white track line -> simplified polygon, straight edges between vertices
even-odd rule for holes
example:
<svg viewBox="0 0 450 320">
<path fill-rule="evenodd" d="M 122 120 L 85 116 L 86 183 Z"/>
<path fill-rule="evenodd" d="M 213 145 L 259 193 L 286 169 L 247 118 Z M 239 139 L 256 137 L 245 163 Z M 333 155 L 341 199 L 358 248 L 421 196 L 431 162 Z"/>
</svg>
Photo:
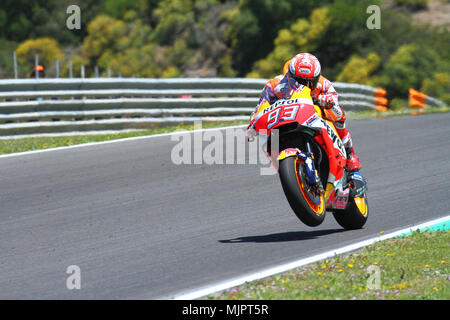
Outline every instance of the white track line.
<svg viewBox="0 0 450 320">
<path fill-rule="evenodd" d="M 310 257 L 301 259 L 274 267 L 266 269 L 250 274 L 223 282 L 189 292 L 176 295 L 170 298 L 177 300 L 191 300 L 206 296 L 216 292 L 228 289 L 242 284 L 246 282 L 250 282 L 264 278 L 296 268 L 345 253 L 356 250 L 374 243 L 380 241 L 398 236 L 410 232 L 435 225 L 450 220 L 450 215 L 444 217 L 426 222 L 418 225 L 414 225 L 391 233 L 382 235 L 350 245 L 335 249 Z"/>
<path fill-rule="evenodd" d="M 244 125 L 238 125 L 236 126 L 232 126 L 216 128 L 211 128 L 188 130 L 183 130 L 166 133 L 126 138 L 121 138 L 113 140 L 103 141 L 98 142 L 84 143 L 75 145 L 44 149 L 29 151 L 8 154 L 0 155 L 0 159 L 2 158 L 15 157 L 34 154 L 46 152 L 66 150 L 71 149 L 98 145 L 116 143 L 139 140 L 154 138 L 173 135 L 190 133 L 212 131 L 217 131 L 235 128 L 244 128 L 248 126 Z"/>
</svg>

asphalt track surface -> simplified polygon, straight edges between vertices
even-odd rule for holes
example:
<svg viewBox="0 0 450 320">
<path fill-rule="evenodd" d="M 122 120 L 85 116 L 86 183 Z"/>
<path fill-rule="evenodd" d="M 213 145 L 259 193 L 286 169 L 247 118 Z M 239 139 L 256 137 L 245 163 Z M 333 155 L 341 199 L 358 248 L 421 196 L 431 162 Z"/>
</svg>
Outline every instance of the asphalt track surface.
<svg viewBox="0 0 450 320">
<path fill-rule="evenodd" d="M 177 294 L 346 245 L 415 224 L 448 215 L 450 206 L 450 113 L 347 121 L 363 166 L 362 173 L 368 178 L 370 215 L 367 223 L 362 230 L 344 231 L 329 213 L 323 224 L 315 228 L 305 226 L 293 214 L 283 194 L 278 175 L 260 175 L 260 166 L 252 164 L 214 165 L 174 165 L 171 160 L 171 150 L 179 142 L 165 136 L 9 157 L 0 157 L 0 299 L 152 299 L 167 298 Z M 66 268 L 75 264 L 81 269 L 81 289 L 68 290 Z"/>
</svg>

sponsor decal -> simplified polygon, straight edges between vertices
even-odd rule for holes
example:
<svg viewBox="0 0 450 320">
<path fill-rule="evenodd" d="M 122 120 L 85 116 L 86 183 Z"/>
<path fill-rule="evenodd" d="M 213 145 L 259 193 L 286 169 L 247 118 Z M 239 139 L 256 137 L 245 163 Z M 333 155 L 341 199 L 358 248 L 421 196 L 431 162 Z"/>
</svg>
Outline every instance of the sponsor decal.
<svg viewBox="0 0 450 320">
<path fill-rule="evenodd" d="M 331 207 L 334 209 L 341 209 L 341 210 L 345 209 L 348 203 L 349 196 L 349 192 L 348 189 L 342 192 L 340 190 L 336 190 L 336 192 L 331 195 L 328 201 L 327 206 Z"/>
<path fill-rule="evenodd" d="M 326 128 L 329 136 L 333 142 L 333 145 L 339 149 L 344 156 L 345 154 L 345 149 L 343 144 L 341 140 L 337 135 L 334 130 L 330 127 L 326 121 L 322 120 L 322 121 Z"/>
<path fill-rule="evenodd" d="M 286 121 L 294 120 L 297 114 L 298 108 L 299 110 L 299 104 L 291 106 L 286 106 L 282 108 L 277 109 L 269 113 L 267 121 L 268 124 L 267 127 L 269 130 L 279 122 Z M 280 114 L 282 114 L 281 116 L 280 118 Z"/>
<path fill-rule="evenodd" d="M 306 68 L 300 68 L 299 71 L 303 74 L 310 74 L 311 72 L 311 70 Z"/>
<path fill-rule="evenodd" d="M 301 64 L 312 67 L 312 64 L 310 59 L 308 58 L 304 58 L 301 60 Z"/>
<path fill-rule="evenodd" d="M 279 117 L 281 109 L 276 109 L 276 110 L 269 113 L 267 121 L 267 129 L 269 129 L 269 130 L 275 125 L 279 122 Z"/>
<path fill-rule="evenodd" d="M 286 99 L 279 100 L 270 106 L 264 109 L 262 113 L 263 114 L 264 114 L 277 108 L 281 106 L 286 105 L 300 104 L 301 102 L 302 101 L 298 98 L 294 99 L 284 100 Z"/>
<path fill-rule="evenodd" d="M 278 160 L 282 160 L 288 157 L 293 156 L 297 156 L 297 154 L 302 155 L 304 155 L 299 149 L 295 148 L 290 148 L 286 149 L 279 153 Z"/>
<path fill-rule="evenodd" d="M 364 178 L 363 177 L 360 173 L 356 172 L 353 172 L 350 178 L 350 179 L 355 180 L 359 180 L 364 182 Z"/>
<path fill-rule="evenodd" d="M 312 126 L 310 125 L 317 120 L 317 115 L 313 115 L 311 118 L 306 121 L 306 125 L 308 126 Z"/>
<path fill-rule="evenodd" d="M 337 209 L 345 209 L 346 206 L 348 202 L 348 197 L 342 196 L 338 195 L 340 196 L 337 196 L 333 204 L 333 207 Z"/>
<path fill-rule="evenodd" d="M 342 118 L 343 115 L 339 107 L 336 106 L 337 102 L 336 99 L 332 98 L 331 99 L 332 102 L 333 100 L 334 106 L 331 108 L 338 119 Z"/>
</svg>

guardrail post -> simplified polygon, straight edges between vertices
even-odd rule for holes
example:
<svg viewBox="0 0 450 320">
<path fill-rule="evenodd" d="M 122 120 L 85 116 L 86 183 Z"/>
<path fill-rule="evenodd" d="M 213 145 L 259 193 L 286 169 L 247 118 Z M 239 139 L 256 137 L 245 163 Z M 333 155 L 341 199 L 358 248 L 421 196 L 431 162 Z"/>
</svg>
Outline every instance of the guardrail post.
<svg viewBox="0 0 450 320">
<path fill-rule="evenodd" d="M 73 60 L 69 60 L 69 78 L 73 78 L 72 62 L 72 61 Z"/>
<path fill-rule="evenodd" d="M 38 79 L 39 79 L 39 74 L 38 67 L 39 61 L 38 54 L 35 54 L 35 78 Z"/>
<path fill-rule="evenodd" d="M 13 52 L 13 56 L 14 72 L 14 78 L 17 79 L 18 79 L 18 69 L 17 62 L 16 51 Z"/>
<path fill-rule="evenodd" d="M 55 64 L 56 69 L 56 73 L 55 77 L 58 78 L 59 78 L 59 59 L 56 59 Z"/>
</svg>

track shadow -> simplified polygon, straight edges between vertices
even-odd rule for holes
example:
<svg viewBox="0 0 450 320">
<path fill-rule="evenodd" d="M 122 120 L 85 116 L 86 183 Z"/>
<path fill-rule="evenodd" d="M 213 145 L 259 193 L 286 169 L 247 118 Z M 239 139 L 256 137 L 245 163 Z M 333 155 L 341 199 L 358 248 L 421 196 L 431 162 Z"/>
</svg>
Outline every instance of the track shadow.
<svg viewBox="0 0 450 320">
<path fill-rule="evenodd" d="M 279 242 L 298 241 L 314 239 L 323 236 L 330 234 L 344 232 L 347 230 L 343 229 L 326 229 L 328 230 L 304 231 L 287 232 L 262 235 L 240 237 L 232 239 L 222 240 L 218 240 L 219 242 L 224 243 L 236 243 L 251 242 L 260 243 Z"/>
</svg>

